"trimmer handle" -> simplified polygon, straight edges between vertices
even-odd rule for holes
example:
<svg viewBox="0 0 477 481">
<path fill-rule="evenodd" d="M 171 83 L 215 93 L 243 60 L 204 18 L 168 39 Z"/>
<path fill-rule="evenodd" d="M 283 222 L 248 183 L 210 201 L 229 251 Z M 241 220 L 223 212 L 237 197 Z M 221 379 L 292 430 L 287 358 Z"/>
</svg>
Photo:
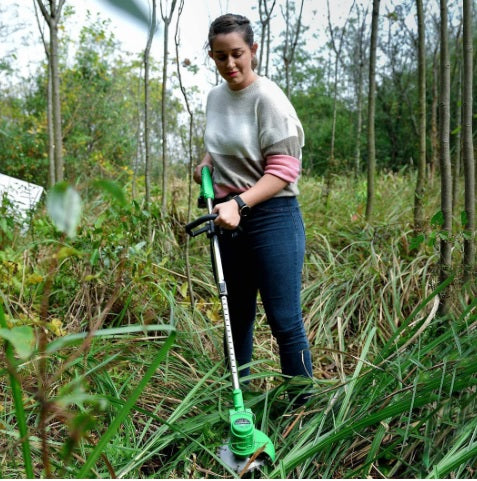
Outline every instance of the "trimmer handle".
<svg viewBox="0 0 477 481">
<path fill-rule="evenodd" d="M 199 199 L 199 207 L 209 207 L 209 212 L 209 213 L 198 218 L 186 225 L 185 228 L 188 235 L 195 237 L 206 232 L 209 237 L 215 233 L 215 226 L 213 222 L 217 215 L 210 212 L 212 209 L 212 202 L 214 198 L 214 194 L 213 183 L 210 169 L 207 165 L 201 168 L 201 187 Z M 205 226 L 195 230 L 193 229 L 207 222 Z"/>
<path fill-rule="evenodd" d="M 209 235 L 215 233 L 215 225 L 212 221 L 217 217 L 217 214 L 207 214 L 196 219 L 185 226 L 186 231 L 191 237 L 195 237 L 205 232 Z M 195 230 L 193 229 L 205 223 L 208 224 L 199 229 Z"/>
<path fill-rule="evenodd" d="M 204 166 L 201 170 L 201 186 L 200 197 L 204 199 L 214 199 L 214 194 L 213 183 L 210 169 L 208 166 Z"/>
</svg>

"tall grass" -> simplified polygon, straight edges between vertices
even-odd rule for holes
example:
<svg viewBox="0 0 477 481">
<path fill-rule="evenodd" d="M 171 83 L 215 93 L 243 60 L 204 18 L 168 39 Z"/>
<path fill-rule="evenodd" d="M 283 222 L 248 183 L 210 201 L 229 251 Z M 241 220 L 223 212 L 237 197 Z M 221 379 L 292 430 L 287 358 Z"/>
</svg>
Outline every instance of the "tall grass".
<svg viewBox="0 0 477 481">
<path fill-rule="evenodd" d="M 227 436 L 231 389 L 223 358 L 222 322 L 205 238 L 190 241 L 194 306 L 190 301 L 183 253 L 186 240 L 183 231 L 186 205 L 174 205 L 174 217 L 163 217 L 158 213 L 143 213 L 138 205 L 126 211 L 95 199 L 76 241 L 57 240 L 43 215 L 36 220 L 35 242 L 7 246 L 0 259 L 3 271 L 15 264 L 12 283 L 0 282 L 8 308 L 6 326 L 28 325 L 46 332 L 48 363 L 43 387 L 38 382 L 38 350 L 25 360 L 14 358 L 14 383 L 24 391 L 21 399 L 31 452 L 24 452 L 25 438 L 13 391 L 0 390 L 0 441 L 3 477 L 22 477 L 28 468 L 24 460 L 30 458 L 34 477 L 49 475 L 61 477 L 178 478 L 237 478 L 216 455 Z M 375 223 L 367 226 L 362 217 L 364 202 L 361 182 L 338 177 L 327 205 L 321 203 L 321 179 L 302 179 L 301 200 L 307 232 L 307 251 L 302 298 L 314 365 L 314 379 L 308 404 L 300 411 L 289 404 L 275 344 L 260 305 L 249 388 L 245 392 L 246 404 L 254 410 L 258 427 L 269 435 L 277 450 L 277 462 L 252 474 L 259 478 L 413 478 L 474 477 L 477 458 L 476 388 L 477 380 L 476 301 L 456 291 L 453 314 L 444 319 L 437 316 L 436 307 L 444 288 L 435 281 L 437 255 L 431 242 L 411 249 L 412 182 L 408 176 L 387 174 L 379 179 L 378 191 L 387 193 L 378 199 Z M 47 319 L 40 319 L 39 311 L 51 258 L 61 252 L 63 256 L 53 274 Z M 152 215 L 155 227 L 153 240 L 145 244 L 147 220 Z M 38 431 L 38 419 L 47 405 L 48 422 L 44 432 Z M 431 197 L 426 209 L 430 220 L 437 206 Z M 6 385 L 8 370 L 2 369 L 0 381 Z"/>
</svg>

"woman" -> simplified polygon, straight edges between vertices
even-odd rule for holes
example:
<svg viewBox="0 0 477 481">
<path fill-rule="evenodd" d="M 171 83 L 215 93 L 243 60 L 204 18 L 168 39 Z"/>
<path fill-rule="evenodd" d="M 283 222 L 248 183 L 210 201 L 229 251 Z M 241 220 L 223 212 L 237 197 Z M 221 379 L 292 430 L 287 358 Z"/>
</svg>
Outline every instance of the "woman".
<svg viewBox="0 0 477 481">
<path fill-rule="evenodd" d="M 227 285 L 229 307 L 237 362 L 239 366 L 250 363 L 252 355 L 253 329 L 258 291 L 261 297 L 271 331 L 278 343 L 283 374 L 297 379 L 312 377 L 312 368 L 308 342 L 303 323 L 300 301 L 301 279 L 305 246 L 304 228 L 297 199 L 301 152 L 304 140 L 302 127 L 293 107 L 279 87 L 267 78 L 258 76 L 253 70 L 257 48 L 249 20 L 241 15 L 227 14 L 217 18 L 211 25 L 209 32 L 209 54 L 225 82 L 211 90 L 207 98 L 205 144 L 207 153 L 194 172 L 196 182 L 201 183 L 200 171 L 205 166 L 209 166 L 213 174 L 216 203 L 213 211 L 218 215 L 214 223 L 223 228 L 219 240 L 225 278 Z M 248 375 L 249 368 L 240 370 L 241 376 Z"/>
</svg>

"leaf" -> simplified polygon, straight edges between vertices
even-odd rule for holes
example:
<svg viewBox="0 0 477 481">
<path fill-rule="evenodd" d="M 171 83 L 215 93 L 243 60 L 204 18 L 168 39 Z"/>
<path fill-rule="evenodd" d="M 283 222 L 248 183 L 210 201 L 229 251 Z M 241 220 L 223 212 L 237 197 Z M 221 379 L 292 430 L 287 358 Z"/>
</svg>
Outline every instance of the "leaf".
<svg viewBox="0 0 477 481">
<path fill-rule="evenodd" d="M 72 238 L 76 235 L 76 230 L 80 220 L 82 207 L 81 206 L 81 198 L 77 191 L 65 182 L 59 182 L 48 192 L 47 203 L 47 209 L 50 216 L 57 229 Z"/>
<path fill-rule="evenodd" d="M 459 126 L 455 128 L 451 133 L 451 135 L 455 135 L 461 132 L 462 129 L 461 126 Z"/>
<path fill-rule="evenodd" d="M 431 247 L 436 245 L 437 236 L 437 233 L 435 232 L 431 232 L 428 239 L 427 244 L 430 248 Z"/>
<path fill-rule="evenodd" d="M 186 298 L 188 294 L 188 282 L 183 282 L 181 286 L 179 290 L 179 291 L 183 298 Z"/>
<path fill-rule="evenodd" d="M 115 328 L 107 328 L 94 331 L 93 337 L 105 338 L 109 338 L 118 336 L 127 335 L 143 332 L 143 333 L 155 331 L 162 331 L 169 332 L 175 330 L 171 326 L 163 324 L 153 324 L 149 325 L 132 325 Z M 69 334 L 65 336 L 57 338 L 49 343 L 46 349 L 46 353 L 50 354 L 67 346 L 73 345 L 82 342 L 88 335 L 87 331 L 74 334 Z"/>
<path fill-rule="evenodd" d="M 450 233 L 447 231 L 443 230 L 439 232 L 439 238 L 444 240 L 447 241 L 450 239 Z"/>
<path fill-rule="evenodd" d="M 69 246 L 65 246 L 61 248 L 60 248 L 56 255 L 59 260 L 63 260 L 69 257 L 78 256 L 79 258 L 82 254 L 81 252 L 74 248 Z"/>
<path fill-rule="evenodd" d="M 78 382 L 74 382 L 71 384 L 66 386 L 60 391 L 59 395 L 54 398 L 54 401 L 59 405 L 65 407 L 72 405 L 78 406 L 82 409 L 85 409 L 85 403 L 97 405 L 101 410 L 106 409 L 108 403 L 106 399 L 99 395 L 89 394 Z"/>
<path fill-rule="evenodd" d="M 94 186 L 98 187 L 106 193 L 110 195 L 112 199 L 118 203 L 119 205 L 123 207 L 127 205 L 127 201 L 126 196 L 123 190 L 116 182 L 102 179 L 103 180 L 98 180 L 94 182 Z"/>
<path fill-rule="evenodd" d="M 148 17 L 141 8 L 137 5 L 135 0 L 105 0 L 110 4 L 128 14 L 148 27 L 150 23 L 150 21 Z"/>
<path fill-rule="evenodd" d="M 418 249 L 420 245 L 424 242 L 425 238 L 424 234 L 419 234 L 418 236 L 414 237 L 411 238 L 410 245 L 410 250 Z"/>
<path fill-rule="evenodd" d="M 435 227 L 444 225 L 444 215 L 442 210 L 439 210 L 431 219 L 431 225 Z"/>
<path fill-rule="evenodd" d="M 33 352 L 35 344 L 35 338 L 33 330 L 30 326 L 17 326 L 10 329 L 6 328 L 0 328 L 0 337 L 11 343 L 18 356 L 24 360 L 29 358 Z"/>
<path fill-rule="evenodd" d="M 136 244 L 137 245 L 131 246 L 129 248 L 129 253 L 132 255 L 138 254 L 143 248 L 143 247 L 147 245 L 147 243 L 146 241 L 142 241 Z"/>
</svg>

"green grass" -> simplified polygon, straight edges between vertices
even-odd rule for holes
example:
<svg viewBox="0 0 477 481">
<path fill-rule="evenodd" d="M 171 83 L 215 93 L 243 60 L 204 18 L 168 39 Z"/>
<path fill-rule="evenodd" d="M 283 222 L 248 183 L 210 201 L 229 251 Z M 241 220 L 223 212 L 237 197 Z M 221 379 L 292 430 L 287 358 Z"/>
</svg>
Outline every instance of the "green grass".
<svg viewBox="0 0 477 481">
<path fill-rule="evenodd" d="M 185 205 L 174 205 L 174 217 L 163 217 L 159 212 L 144 213 L 138 203 L 128 206 L 97 198 L 89 200 L 79 235 L 71 241 L 56 234 L 47 218 L 40 214 L 35 221 L 33 236 L 25 240 L 13 235 L 0 254 L 0 287 L 4 301 L 6 327 L 30 326 L 35 329 L 37 343 L 31 356 L 22 360 L 9 350 L 11 371 L 0 367 L 0 444 L 1 474 L 5 478 L 33 476 L 152 478 L 236 478 L 217 456 L 217 450 L 227 436 L 231 389 L 222 354 L 222 322 L 205 238 L 191 239 L 189 255 L 195 304 L 192 308 L 185 264 Z M 302 297 L 305 321 L 309 334 L 314 367 L 313 395 L 303 411 L 294 411 L 288 402 L 276 348 L 259 305 L 254 356 L 246 402 L 256 415 L 257 426 L 271 437 L 277 452 L 276 464 L 254 473 L 254 477 L 279 478 L 474 478 L 477 455 L 476 389 L 477 379 L 476 300 L 459 287 L 457 267 L 451 314 L 444 319 L 436 314 L 437 303 L 445 288 L 436 283 L 437 248 L 429 241 L 437 228 L 429 223 L 424 244 L 412 250 L 412 177 L 389 173 L 377 179 L 378 195 L 373 224 L 364 222 L 365 183 L 337 177 L 327 205 L 322 204 L 322 179 L 302 179 L 300 196 L 307 232 L 307 250 Z M 426 206 L 429 222 L 438 209 L 438 195 L 431 191 Z M 154 240 L 147 244 L 147 220 L 153 218 Z M 459 265 L 460 238 L 457 231 L 454 262 Z M 40 430 L 42 415 L 47 417 L 46 428 Z"/>
</svg>

